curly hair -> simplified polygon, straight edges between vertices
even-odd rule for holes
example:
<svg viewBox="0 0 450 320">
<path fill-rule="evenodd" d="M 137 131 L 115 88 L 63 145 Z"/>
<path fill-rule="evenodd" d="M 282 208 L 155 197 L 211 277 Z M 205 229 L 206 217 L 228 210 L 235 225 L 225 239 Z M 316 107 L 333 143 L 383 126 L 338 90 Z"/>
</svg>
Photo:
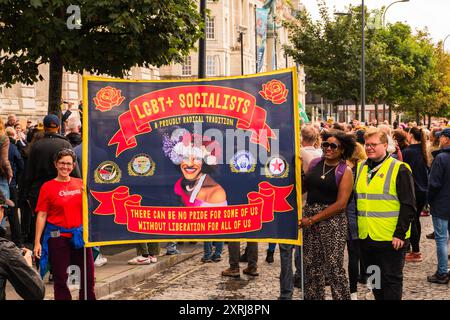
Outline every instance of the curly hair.
<svg viewBox="0 0 450 320">
<path fill-rule="evenodd" d="M 355 137 L 351 134 L 347 134 L 341 131 L 337 130 L 330 130 L 330 131 L 322 133 L 322 140 L 325 141 L 329 138 L 332 137 L 336 138 L 339 142 L 341 146 L 342 150 L 342 159 L 345 160 L 350 159 L 353 154 L 356 147 L 356 142 Z"/>
<path fill-rule="evenodd" d="M 70 156 L 75 164 L 77 160 L 75 152 L 71 149 L 65 148 L 62 149 L 61 149 L 56 153 L 55 153 L 54 157 L 54 161 L 56 162 L 60 160 L 62 158 L 66 156 Z"/>
</svg>

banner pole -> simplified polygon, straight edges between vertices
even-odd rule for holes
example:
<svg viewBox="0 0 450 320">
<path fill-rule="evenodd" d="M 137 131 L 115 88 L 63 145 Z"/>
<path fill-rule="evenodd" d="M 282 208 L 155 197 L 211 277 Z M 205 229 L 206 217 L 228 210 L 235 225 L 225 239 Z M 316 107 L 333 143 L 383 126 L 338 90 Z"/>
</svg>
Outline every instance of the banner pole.
<svg viewBox="0 0 450 320">
<path fill-rule="evenodd" d="M 301 287 L 302 296 L 302 300 L 305 300 L 304 295 L 304 274 L 305 274 L 304 270 L 304 266 L 303 261 L 304 261 L 303 244 L 304 246 L 303 239 L 303 229 L 302 232 L 302 237 L 301 235 L 302 241 L 300 246 L 301 260 L 301 279 L 302 289 Z"/>
<path fill-rule="evenodd" d="M 258 27 L 257 24 L 257 7 L 256 3 L 254 8 L 255 28 L 255 70 L 256 68 L 255 73 L 258 73 L 258 49 L 257 32 Z"/>
<path fill-rule="evenodd" d="M 86 250 L 87 250 L 85 246 L 83 247 L 84 263 L 84 300 L 87 301 L 87 254 Z"/>
</svg>

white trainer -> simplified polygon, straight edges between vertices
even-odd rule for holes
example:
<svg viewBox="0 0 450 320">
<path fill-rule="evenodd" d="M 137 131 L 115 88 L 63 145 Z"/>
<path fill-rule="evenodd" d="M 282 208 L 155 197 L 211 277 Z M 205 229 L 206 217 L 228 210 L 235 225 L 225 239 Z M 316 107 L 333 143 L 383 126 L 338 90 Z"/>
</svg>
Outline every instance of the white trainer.
<svg viewBox="0 0 450 320">
<path fill-rule="evenodd" d="M 94 263 L 94 264 L 96 267 L 100 267 L 106 264 L 108 260 L 107 259 L 107 258 L 103 256 L 100 254 L 99 254 L 96 259 Z"/>
<path fill-rule="evenodd" d="M 128 264 L 133 265 L 146 265 L 151 264 L 151 261 L 150 257 L 149 257 L 138 256 L 128 261 Z"/>
</svg>

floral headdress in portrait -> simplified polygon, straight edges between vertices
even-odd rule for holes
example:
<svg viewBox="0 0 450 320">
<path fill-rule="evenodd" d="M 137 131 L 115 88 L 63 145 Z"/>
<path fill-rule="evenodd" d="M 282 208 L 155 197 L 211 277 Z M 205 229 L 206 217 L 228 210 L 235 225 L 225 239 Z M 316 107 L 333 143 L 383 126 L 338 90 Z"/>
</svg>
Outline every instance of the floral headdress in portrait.
<svg viewBox="0 0 450 320">
<path fill-rule="evenodd" d="M 185 129 L 178 129 L 173 132 L 171 136 L 164 134 L 163 139 L 163 151 L 166 157 L 168 157 L 175 165 L 179 165 L 183 160 L 192 157 L 201 160 L 209 166 L 213 166 L 219 163 L 221 152 L 220 144 L 216 140 L 212 140 L 210 137 L 197 134 L 192 134 Z"/>
</svg>

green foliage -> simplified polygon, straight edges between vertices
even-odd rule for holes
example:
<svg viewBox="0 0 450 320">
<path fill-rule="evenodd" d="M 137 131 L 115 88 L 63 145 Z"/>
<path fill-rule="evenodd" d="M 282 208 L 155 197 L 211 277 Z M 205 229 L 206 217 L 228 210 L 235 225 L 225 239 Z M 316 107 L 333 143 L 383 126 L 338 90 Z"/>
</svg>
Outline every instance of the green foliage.
<svg viewBox="0 0 450 320">
<path fill-rule="evenodd" d="M 400 111 L 407 111 L 415 113 L 442 114 L 449 111 L 450 73 L 448 55 L 442 54 L 442 49 L 434 46 L 426 31 L 419 31 L 413 35 L 410 26 L 398 22 L 385 28 L 374 28 L 378 23 L 369 23 L 365 29 L 365 52 L 366 96 L 367 102 L 384 102 Z M 349 7 L 349 15 L 329 17 L 327 8 L 323 0 L 318 0 L 321 20 L 314 22 L 306 11 L 299 12 L 296 22 L 286 22 L 285 26 L 289 29 L 292 46 L 285 48 L 286 52 L 299 63 L 304 65 L 307 78 L 307 89 L 337 103 L 347 99 L 358 101 L 360 96 L 361 48 L 361 7 Z M 365 11 L 365 19 L 370 22 L 380 15 L 379 9 L 372 12 Z"/>
</svg>

